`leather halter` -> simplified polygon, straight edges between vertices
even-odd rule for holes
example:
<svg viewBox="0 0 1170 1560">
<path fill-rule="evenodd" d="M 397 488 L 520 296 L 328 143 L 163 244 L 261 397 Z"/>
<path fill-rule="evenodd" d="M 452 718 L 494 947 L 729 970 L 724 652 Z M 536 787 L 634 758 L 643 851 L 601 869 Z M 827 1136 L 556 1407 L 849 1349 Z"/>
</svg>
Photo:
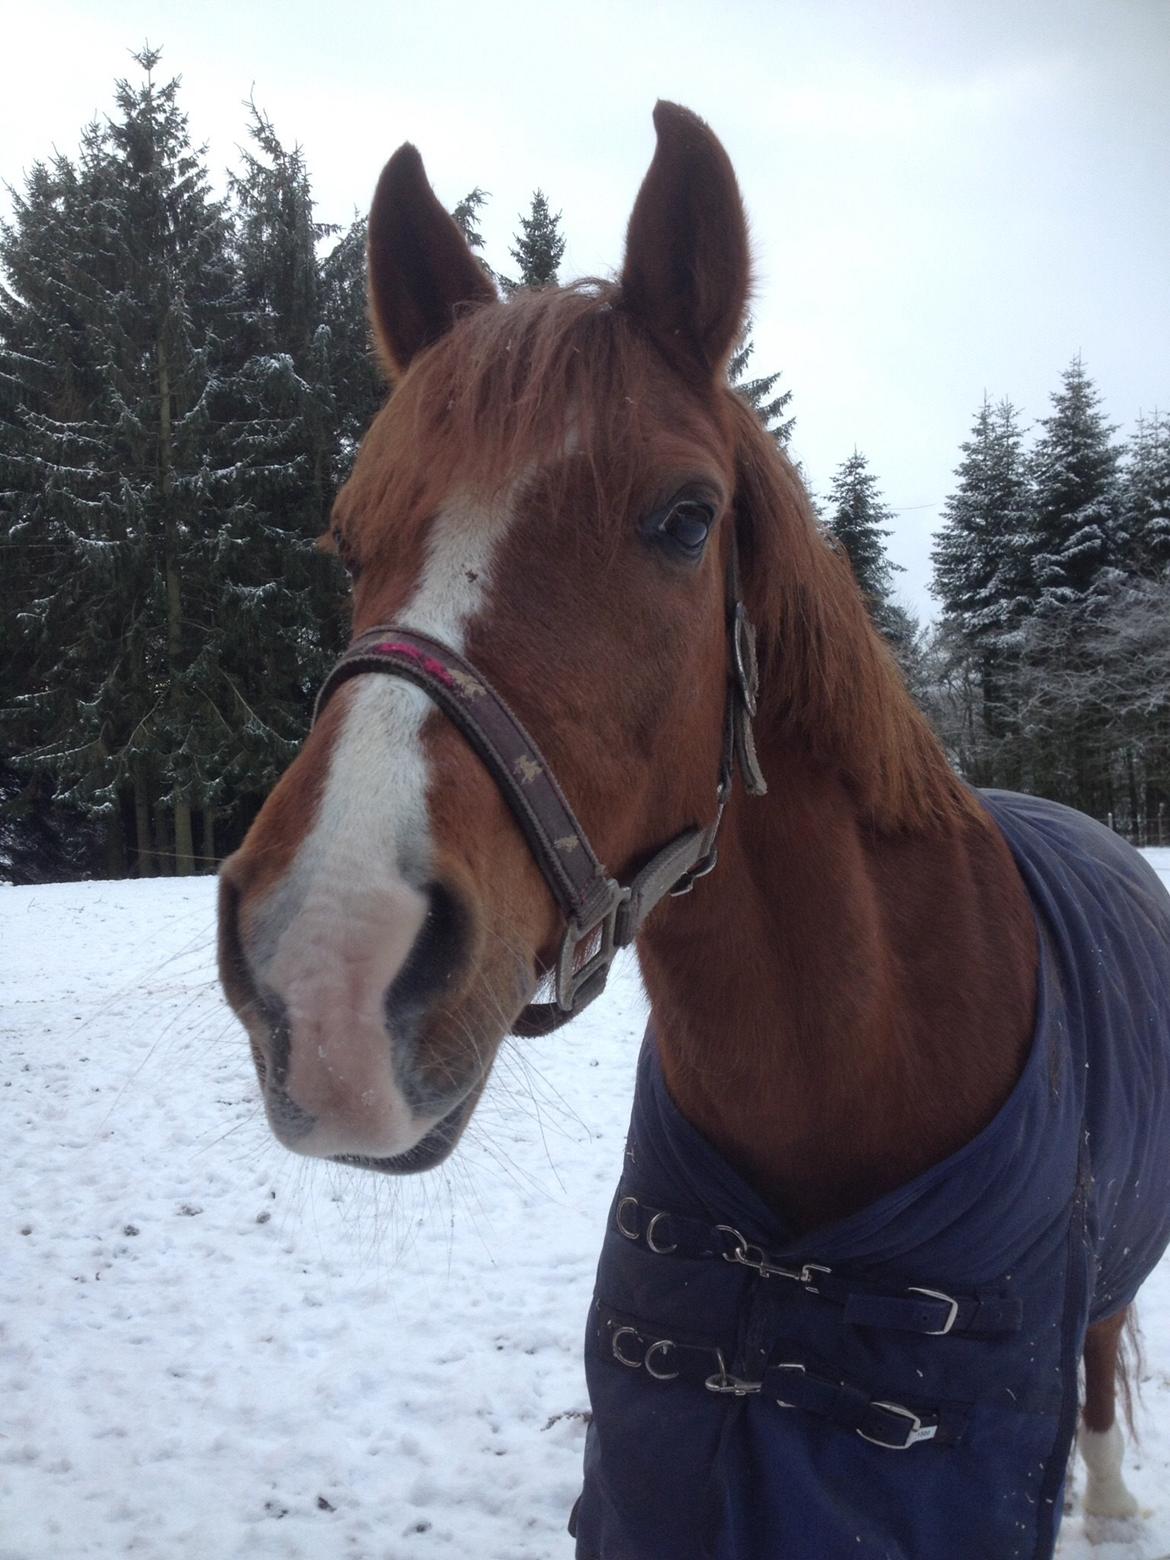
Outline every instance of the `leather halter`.
<svg viewBox="0 0 1170 1560">
<path fill-rule="evenodd" d="M 554 1001 L 528 1004 L 513 1024 L 514 1034 L 543 1035 L 568 1022 L 603 990 L 616 951 L 632 943 L 649 914 L 666 895 L 682 895 L 717 864 L 716 842 L 738 760 L 749 795 L 766 794 L 749 723 L 756 710 L 758 671 L 754 631 L 741 602 L 737 549 L 733 532 L 726 579 L 729 668 L 723 740 L 714 819 L 706 828 L 691 825 L 653 855 L 628 883 L 620 884 L 602 866 L 543 754 L 501 696 L 477 670 L 451 648 L 425 634 L 392 625 L 376 626 L 358 636 L 335 664 L 317 696 L 314 725 L 329 699 L 348 679 L 371 672 L 394 676 L 416 684 L 458 729 L 486 767 L 518 823 L 567 924 L 554 969 Z M 581 961 L 578 956 L 596 938 L 599 945 Z"/>
</svg>

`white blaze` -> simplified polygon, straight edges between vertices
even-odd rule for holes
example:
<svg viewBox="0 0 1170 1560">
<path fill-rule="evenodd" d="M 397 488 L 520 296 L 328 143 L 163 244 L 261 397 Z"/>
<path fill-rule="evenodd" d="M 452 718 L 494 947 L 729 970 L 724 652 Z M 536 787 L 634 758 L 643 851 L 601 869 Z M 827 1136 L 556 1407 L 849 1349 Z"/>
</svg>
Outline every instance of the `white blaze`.
<svg viewBox="0 0 1170 1560">
<path fill-rule="evenodd" d="M 352 680 L 317 815 L 283 884 L 258 915 L 259 981 L 279 994 L 288 1009 L 291 1044 L 288 1091 L 295 1102 L 322 1121 L 301 1146 L 307 1152 L 394 1155 L 414 1145 L 431 1123 L 415 1123 L 393 1077 L 383 1006 L 386 989 L 404 962 L 424 920 L 427 902 L 419 890 L 429 876 L 431 855 L 428 806 L 429 773 L 420 734 L 433 705 L 423 692 L 401 678 L 378 674 Z M 512 518 L 512 507 L 503 499 L 490 508 L 457 501 L 445 507 L 431 525 L 424 567 L 416 591 L 395 620 L 395 626 L 431 635 L 459 653 L 489 594 L 494 556 Z"/>
</svg>

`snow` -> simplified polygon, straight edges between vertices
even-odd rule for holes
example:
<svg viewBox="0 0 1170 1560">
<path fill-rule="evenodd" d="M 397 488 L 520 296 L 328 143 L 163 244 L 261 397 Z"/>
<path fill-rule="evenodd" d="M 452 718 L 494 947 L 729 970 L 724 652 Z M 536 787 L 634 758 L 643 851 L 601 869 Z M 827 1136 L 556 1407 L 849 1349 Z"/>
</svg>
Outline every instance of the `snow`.
<svg viewBox="0 0 1170 1560">
<path fill-rule="evenodd" d="M 433 1176 L 397 1182 L 297 1159 L 274 1144 L 263 1118 L 248 1049 L 213 980 L 214 884 L 207 879 L 0 888 L 0 1079 L 4 1128 L 0 1308 L 0 1560 L 83 1560 L 94 1555 L 173 1560 L 570 1560 L 565 1520 L 578 1490 L 586 1401 L 579 1349 L 605 1214 L 618 1172 L 644 1004 L 634 966 L 621 966 L 608 993 L 562 1037 L 511 1046 L 456 1158 Z M 1170 1263 L 1163 1263 L 1141 1297 L 1146 1346 L 1140 1445 L 1126 1466 L 1148 1518 L 1131 1528 L 1099 1528 L 1091 1548 L 1081 1515 L 1068 1519 L 1061 1560 L 1158 1560 L 1170 1554 Z M 1170 850 L 1149 851 L 1170 886 Z"/>
</svg>

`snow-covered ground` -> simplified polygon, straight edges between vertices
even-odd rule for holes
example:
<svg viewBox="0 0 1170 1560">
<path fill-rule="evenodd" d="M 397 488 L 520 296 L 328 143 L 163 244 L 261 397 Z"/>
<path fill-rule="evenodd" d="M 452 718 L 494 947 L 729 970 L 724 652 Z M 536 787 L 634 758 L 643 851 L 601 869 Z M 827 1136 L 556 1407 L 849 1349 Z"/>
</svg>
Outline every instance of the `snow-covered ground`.
<svg viewBox="0 0 1170 1560">
<path fill-rule="evenodd" d="M 644 1003 L 634 968 L 625 966 L 604 999 L 562 1036 L 511 1047 L 456 1159 L 431 1177 L 397 1182 L 297 1160 L 275 1145 L 262 1118 L 248 1047 L 213 983 L 213 884 L 203 880 L 0 889 L 0 1220 L 0 1560 L 65 1560 L 124 1555 L 153 1560 L 569 1560 L 565 1518 L 578 1490 L 585 1396 L 579 1346 L 602 1227 L 620 1158 Z M 1061 1560 L 1153 1560 L 1170 1554 L 1170 1265 L 1164 1263 L 1142 1295 L 1146 1348 L 1140 1447 L 1130 1455 L 1131 1481 L 1149 1516 L 1091 1549 L 1079 1515 L 1067 1521 Z M 1170 850 L 1151 853 L 1170 884 Z"/>
</svg>

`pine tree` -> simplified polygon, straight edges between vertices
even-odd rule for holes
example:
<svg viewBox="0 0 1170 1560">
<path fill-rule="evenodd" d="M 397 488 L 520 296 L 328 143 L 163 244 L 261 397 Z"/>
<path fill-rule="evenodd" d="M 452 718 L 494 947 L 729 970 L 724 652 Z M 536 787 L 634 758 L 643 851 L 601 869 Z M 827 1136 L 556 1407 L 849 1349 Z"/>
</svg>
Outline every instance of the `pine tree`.
<svg viewBox="0 0 1170 1560">
<path fill-rule="evenodd" d="M 94 163 L 101 132 L 89 126 L 77 164 L 61 154 L 31 170 L 23 191 L 13 190 L 14 221 L 0 230 L 0 256 L 6 279 L 0 286 L 0 681 L 4 706 L 0 713 L 0 750 L 14 759 L 36 749 L 67 712 L 47 709 L 44 691 L 60 649 L 43 626 L 67 574 L 77 567 L 79 549 L 69 526 L 85 487 L 86 451 L 69 435 L 99 391 L 100 354 L 90 325 L 93 215 L 98 200 L 98 178 Z M 54 777 L 48 763 L 25 763 L 12 776 L 3 801 L 16 853 L 18 835 L 47 839 L 51 831 L 36 815 L 54 795 Z M 114 871 L 121 867 L 121 820 L 109 829 L 109 862 Z M 94 670 L 85 667 L 88 688 Z"/>
<path fill-rule="evenodd" d="M 330 374 L 334 424 L 333 481 L 337 486 L 348 477 L 359 443 L 388 393 L 371 337 L 366 290 L 366 219 L 356 219 L 320 263 L 321 317 L 329 338 Z"/>
<path fill-rule="evenodd" d="M 477 185 L 452 209 L 451 216 L 462 233 L 469 247 L 474 251 L 481 251 L 484 246 L 484 239 L 479 224 L 479 213 L 488 198 L 488 193 Z"/>
<path fill-rule="evenodd" d="M 887 634 L 893 626 L 889 614 L 895 566 L 888 558 L 884 540 L 892 533 L 889 523 L 894 516 L 881 497 L 875 476 L 870 472 L 866 457 L 856 450 L 840 466 L 834 476 L 829 495 L 826 522 L 829 533 L 847 554 L 876 624 Z"/>
<path fill-rule="evenodd" d="M 209 583 L 194 615 L 199 623 L 197 671 L 201 696 L 188 745 L 198 748 L 202 762 L 205 853 L 214 839 L 214 813 L 274 784 L 304 735 L 311 711 L 311 694 L 343 640 L 341 579 L 335 563 L 317 548 L 334 492 L 340 416 L 334 391 L 336 345 L 322 315 L 324 290 L 315 247 L 334 231 L 314 220 L 310 182 L 302 150 L 284 147 L 267 117 L 250 104 L 252 148 L 244 151 L 242 169 L 232 180 L 235 354 L 212 399 L 217 417 L 209 444 L 220 478 L 213 486 L 221 513 L 205 540 L 202 569 Z"/>
<path fill-rule="evenodd" d="M 1006 684 L 1017 657 L 1013 639 L 1028 608 L 1028 552 L 1034 529 L 1028 473 L 1016 408 L 1006 399 L 994 407 L 985 395 L 968 440 L 961 447 L 963 459 L 956 471 L 958 485 L 945 502 L 943 522 L 932 550 L 934 566 L 933 590 L 972 658 L 981 695 L 981 720 L 989 737 L 1001 738 L 1012 724 Z M 996 774 L 986 767 L 970 777 L 980 783 L 991 783 Z"/>
<path fill-rule="evenodd" d="M 558 280 L 558 271 L 565 249 L 565 240 L 559 231 L 562 213 L 552 214 L 543 191 L 538 188 L 533 195 L 529 215 L 519 217 L 520 229 L 514 236 L 514 244 L 510 251 L 520 268 L 519 282 L 512 285 L 530 288 L 556 287 Z"/>
<path fill-rule="evenodd" d="M 1018 618 L 1026 585 L 1026 556 L 1034 526 L 1027 467 L 1017 409 L 1006 399 L 994 407 L 986 396 L 974 422 L 970 439 L 960 446 L 964 458 L 956 470 L 958 485 L 944 504 L 943 522 L 932 549 L 934 566 L 933 589 L 948 614 L 958 620 L 968 635 L 980 643 L 1002 636 Z"/>
<path fill-rule="evenodd" d="M 1108 569 L 1125 564 L 1119 531 L 1118 467 L 1122 450 L 1110 441 L 1116 427 L 1108 423 L 1100 407 L 1101 399 L 1078 354 L 1062 377 L 1062 389 L 1052 396 L 1053 414 L 1041 422 L 1044 432 L 1033 453 L 1035 527 L 1031 546 L 1030 589 L 1037 610 L 1046 611 L 1082 603 L 1096 583 L 1106 581 Z"/>
<path fill-rule="evenodd" d="M 761 423 L 781 449 L 789 443 L 796 420 L 794 416 L 784 417 L 792 397 L 791 388 L 774 395 L 775 388 L 781 377 L 781 372 L 750 379 L 745 378 L 749 362 L 754 351 L 750 319 L 729 361 L 727 372 L 728 382 L 755 411 Z"/>
<path fill-rule="evenodd" d="M 188 610 L 199 588 L 194 554 L 208 524 L 210 404 L 230 329 L 231 284 L 223 206 L 210 197 L 202 154 L 190 144 L 174 81 L 159 87 L 152 76 L 159 52 L 146 50 L 136 57 L 145 74 L 144 85 L 117 84 L 118 118 L 86 133 L 79 166 L 56 225 L 50 273 L 40 285 L 28 281 L 28 263 L 44 214 L 41 193 L 31 184 L 3 247 L 10 288 L 5 347 L 18 350 L 21 334 L 49 343 L 74 336 L 81 350 L 72 364 L 57 346 L 19 379 L 19 430 L 8 465 L 19 493 L 14 520 L 23 542 L 53 547 L 56 570 L 41 574 L 22 616 L 22 652 L 32 673 L 25 703 L 29 762 L 52 772 L 61 797 L 106 820 L 115 836 L 118 818 L 133 819 L 139 871 L 173 861 L 184 871 L 193 864 L 192 811 L 202 779 L 198 753 L 188 744 L 197 693 L 189 673 L 194 648 Z"/>
<path fill-rule="evenodd" d="M 1122 493 L 1122 529 L 1128 540 L 1132 572 L 1151 578 L 1170 567 L 1170 414 L 1155 412 L 1150 418 L 1139 417 L 1127 454 Z"/>
<path fill-rule="evenodd" d="M 509 293 L 515 290 L 516 284 L 498 275 L 483 256 L 484 239 L 480 225 L 479 213 L 489 198 L 489 193 L 476 186 L 458 203 L 451 213 L 453 219 L 456 223 L 485 273 L 497 287 L 502 287 Z"/>
</svg>

